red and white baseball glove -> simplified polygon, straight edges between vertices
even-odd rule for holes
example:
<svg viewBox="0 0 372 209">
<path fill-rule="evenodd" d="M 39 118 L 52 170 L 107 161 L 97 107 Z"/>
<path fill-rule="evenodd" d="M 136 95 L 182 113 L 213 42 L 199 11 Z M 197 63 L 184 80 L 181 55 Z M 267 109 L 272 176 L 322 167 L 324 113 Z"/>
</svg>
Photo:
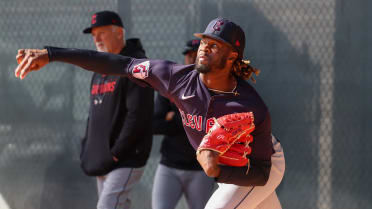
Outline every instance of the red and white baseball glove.
<svg viewBox="0 0 372 209">
<path fill-rule="evenodd" d="M 215 151 L 219 153 L 219 163 L 232 166 L 239 166 L 237 167 L 248 165 L 249 167 L 249 159 L 245 156 L 251 153 L 251 149 L 249 145 L 253 140 L 253 138 L 250 134 L 255 128 L 254 122 L 254 117 L 252 112 L 246 112 L 242 113 L 236 113 L 222 116 L 217 119 L 214 119 L 215 123 L 209 131 L 204 137 L 198 148 L 197 152 L 199 152 L 206 149 Z"/>
</svg>

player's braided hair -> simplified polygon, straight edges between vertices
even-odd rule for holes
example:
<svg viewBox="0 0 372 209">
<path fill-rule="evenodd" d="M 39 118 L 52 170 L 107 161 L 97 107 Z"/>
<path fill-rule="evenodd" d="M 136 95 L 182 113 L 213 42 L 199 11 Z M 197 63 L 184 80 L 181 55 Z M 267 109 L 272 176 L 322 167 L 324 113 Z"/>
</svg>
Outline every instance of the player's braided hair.
<svg viewBox="0 0 372 209">
<path fill-rule="evenodd" d="M 255 84 L 256 80 L 252 76 L 254 73 L 257 77 L 259 75 L 260 71 L 260 70 L 250 65 L 250 61 L 241 59 L 237 58 L 239 59 L 236 59 L 233 65 L 233 74 L 246 80 L 247 80 L 251 79 Z"/>
</svg>

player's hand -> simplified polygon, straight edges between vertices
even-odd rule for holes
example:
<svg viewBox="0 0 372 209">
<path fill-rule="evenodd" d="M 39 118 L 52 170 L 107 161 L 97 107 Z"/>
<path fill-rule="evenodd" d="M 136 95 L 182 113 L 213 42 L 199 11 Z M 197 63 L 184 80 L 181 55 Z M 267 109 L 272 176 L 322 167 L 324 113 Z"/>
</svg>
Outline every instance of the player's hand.
<svg viewBox="0 0 372 209">
<path fill-rule="evenodd" d="M 165 119 L 167 121 L 171 121 L 173 118 L 175 114 L 175 112 L 174 111 L 170 111 L 168 112 L 167 113 Z"/>
<path fill-rule="evenodd" d="M 218 165 L 219 153 L 211 150 L 202 150 L 199 152 L 197 152 L 197 159 L 199 163 L 203 169 L 207 176 L 212 177 L 218 177 L 220 173 L 220 168 Z"/>
<path fill-rule="evenodd" d="M 15 70 L 15 76 L 21 79 L 24 79 L 27 74 L 32 71 L 35 71 L 40 69 L 44 66 L 49 63 L 49 60 L 48 53 L 47 49 L 19 49 L 16 57 L 18 64 L 17 68 Z"/>
</svg>

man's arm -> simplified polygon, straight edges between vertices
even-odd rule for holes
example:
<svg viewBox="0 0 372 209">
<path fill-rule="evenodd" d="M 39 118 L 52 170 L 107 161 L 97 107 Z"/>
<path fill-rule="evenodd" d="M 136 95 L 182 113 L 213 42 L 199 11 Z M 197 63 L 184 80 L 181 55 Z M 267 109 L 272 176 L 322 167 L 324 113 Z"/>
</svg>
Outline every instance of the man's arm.
<svg viewBox="0 0 372 209">
<path fill-rule="evenodd" d="M 184 131 L 179 113 L 174 111 L 172 108 L 170 101 L 164 97 L 158 94 L 155 100 L 154 116 L 153 123 L 154 121 L 153 128 L 153 134 L 169 135 L 173 135 L 178 134 Z"/>
<path fill-rule="evenodd" d="M 129 64 L 133 61 L 133 58 L 102 52 L 91 50 L 74 49 L 64 48 L 50 47 L 46 47 L 46 49 L 24 49 L 18 50 L 18 54 L 16 58 L 19 64 L 15 71 L 16 77 L 24 78 L 29 72 L 39 70 L 49 63 L 55 61 L 67 63 L 75 65 L 87 70 L 95 72 L 102 74 L 121 75 L 125 75 L 126 71 L 123 69 L 127 69 Z"/>
<path fill-rule="evenodd" d="M 85 133 L 81 140 L 80 155 L 80 157 L 82 157 L 84 150 L 88 135 L 88 131 L 89 117 L 88 117 L 86 121 L 86 126 Z"/>
<path fill-rule="evenodd" d="M 148 88 L 144 88 L 137 85 L 129 81 L 127 87 L 126 101 L 127 115 L 126 113 L 124 123 L 120 131 L 119 137 L 115 140 L 115 144 L 111 149 L 112 154 L 120 161 L 122 159 L 129 153 L 132 152 L 133 146 L 136 142 L 139 136 L 143 136 L 143 133 L 146 132 L 151 131 L 154 101 L 153 95 L 153 90 Z"/>
<path fill-rule="evenodd" d="M 130 65 L 135 59 L 131 57 L 123 56 L 118 54 L 114 54 L 103 52 L 99 52 L 94 50 L 72 49 L 68 48 L 46 47 L 48 51 L 48 55 L 50 62 L 55 62 L 55 61 L 67 63 L 75 65 L 87 70 L 95 72 L 100 74 L 104 74 L 120 76 L 128 76 L 128 69 Z"/>
<path fill-rule="evenodd" d="M 163 93 L 163 95 L 167 95 L 169 83 L 171 79 L 171 71 L 175 63 L 163 60 L 137 59 L 120 55 L 88 50 L 64 48 L 50 47 L 46 47 L 46 49 L 22 49 L 18 51 L 17 60 L 19 64 L 15 71 L 15 76 L 23 79 L 29 72 L 39 70 L 49 63 L 55 61 L 67 63 L 75 65 L 87 70 L 102 74 L 125 76 L 142 80 L 157 90 Z"/>
<path fill-rule="evenodd" d="M 247 167 L 238 167 L 226 166 L 220 165 L 220 176 L 216 177 L 216 181 L 220 183 L 225 183 L 234 184 L 242 186 L 264 186 L 267 182 L 269 178 L 271 167 L 271 161 L 267 161 L 251 160 L 249 168 Z"/>
<path fill-rule="evenodd" d="M 241 186 L 262 186 L 266 184 L 269 178 L 271 167 L 271 161 L 266 161 L 254 160 L 254 159 L 250 161 L 250 167 L 239 167 L 227 166 L 218 164 L 219 153 L 211 150 L 203 150 L 197 153 L 197 159 L 200 164 L 207 175 L 207 176 L 215 178 L 217 182 L 222 183 L 234 184 Z"/>
</svg>

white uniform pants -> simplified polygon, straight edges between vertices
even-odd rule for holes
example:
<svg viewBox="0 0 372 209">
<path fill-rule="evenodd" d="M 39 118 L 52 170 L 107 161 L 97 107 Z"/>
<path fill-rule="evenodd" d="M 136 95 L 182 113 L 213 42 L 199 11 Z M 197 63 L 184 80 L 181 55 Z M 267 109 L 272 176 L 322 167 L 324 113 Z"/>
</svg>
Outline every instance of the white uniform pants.
<svg viewBox="0 0 372 209">
<path fill-rule="evenodd" d="M 160 164 L 159 164 L 156 171 L 152 193 L 152 209 L 175 209 L 178 202 L 183 194 L 190 209 L 203 209 L 205 206 L 213 191 L 214 187 L 214 179 L 209 177 L 201 170 L 184 170 L 173 168 Z"/>
<path fill-rule="evenodd" d="M 129 209 L 131 206 L 131 202 L 129 198 L 129 194 L 135 184 L 139 182 L 142 175 L 144 171 L 144 168 L 119 168 L 112 171 L 106 175 L 97 177 L 97 181 L 98 197 L 99 197 L 97 205 L 97 209 Z"/>
</svg>

